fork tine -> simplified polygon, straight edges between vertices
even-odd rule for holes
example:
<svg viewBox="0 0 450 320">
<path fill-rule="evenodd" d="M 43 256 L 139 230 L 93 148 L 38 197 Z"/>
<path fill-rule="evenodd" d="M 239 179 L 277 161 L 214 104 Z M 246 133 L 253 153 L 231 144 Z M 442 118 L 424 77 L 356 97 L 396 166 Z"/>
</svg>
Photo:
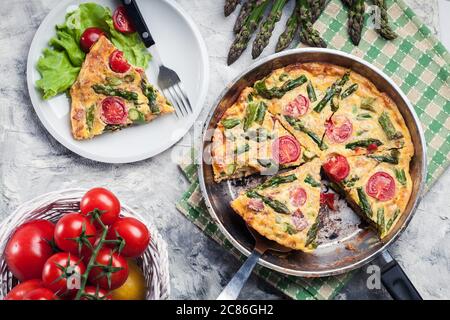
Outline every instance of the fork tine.
<svg viewBox="0 0 450 320">
<path fill-rule="evenodd" d="M 171 87 L 174 93 L 177 97 L 178 99 L 181 103 L 184 109 L 186 115 L 188 115 L 190 113 L 184 100 L 183 96 L 181 94 L 177 92 L 176 88 L 176 84 Z"/>
<path fill-rule="evenodd" d="M 170 92 L 166 89 L 162 89 L 161 91 L 162 91 L 167 100 L 168 100 L 174 105 L 175 109 L 175 113 L 178 118 L 182 117 L 183 115 L 178 104 L 172 96 Z"/>
<path fill-rule="evenodd" d="M 177 93 L 173 87 L 174 86 L 171 86 L 166 89 L 172 94 L 170 95 L 174 96 L 179 106 L 179 107 L 183 114 L 183 116 L 187 116 L 189 114 L 187 110 L 186 111 L 186 107 L 182 101 L 180 97 Z"/>
<path fill-rule="evenodd" d="M 176 85 L 179 90 L 179 91 L 184 99 L 185 102 L 186 100 L 186 103 L 191 113 L 193 112 L 193 110 L 188 97 L 187 96 L 187 95 L 184 90 L 179 83 L 174 84 Z"/>
</svg>

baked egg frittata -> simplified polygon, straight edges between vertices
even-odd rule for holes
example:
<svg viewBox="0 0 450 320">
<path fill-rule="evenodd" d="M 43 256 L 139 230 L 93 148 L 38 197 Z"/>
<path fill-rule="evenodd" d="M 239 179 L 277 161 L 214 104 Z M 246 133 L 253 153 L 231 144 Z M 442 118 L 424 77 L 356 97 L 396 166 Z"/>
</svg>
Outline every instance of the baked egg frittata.
<svg viewBox="0 0 450 320">
<path fill-rule="evenodd" d="M 76 81 L 70 89 L 71 103 L 71 120 L 73 137 L 78 140 L 88 139 L 108 131 L 118 130 L 131 125 L 149 122 L 161 115 L 174 112 L 173 107 L 155 87 L 148 83 L 144 70 L 130 65 L 125 59 L 122 54 L 105 36 L 101 36 L 99 40 L 93 45 L 86 57 Z M 113 58 L 118 64 L 114 71 L 111 63 Z"/>
</svg>

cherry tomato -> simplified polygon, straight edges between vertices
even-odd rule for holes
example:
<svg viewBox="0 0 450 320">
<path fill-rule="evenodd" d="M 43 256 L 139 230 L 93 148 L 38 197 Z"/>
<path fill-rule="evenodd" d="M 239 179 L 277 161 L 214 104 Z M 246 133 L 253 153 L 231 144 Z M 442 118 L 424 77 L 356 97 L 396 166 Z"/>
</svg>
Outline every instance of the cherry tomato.
<svg viewBox="0 0 450 320">
<path fill-rule="evenodd" d="M 334 203 L 335 205 L 335 194 L 333 193 L 321 193 L 320 196 L 320 203 L 321 205 L 325 205 L 331 210 L 335 211 L 336 209 Z"/>
<path fill-rule="evenodd" d="M 99 251 L 96 260 L 96 264 L 102 266 L 97 266 L 93 267 L 88 277 L 90 282 L 95 285 L 99 285 L 102 289 L 113 290 L 123 285 L 127 279 L 128 275 L 128 265 L 126 259 L 114 251 L 110 248 L 104 248 Z M 110 275 L 109 280 L 107 275 L 108 271 Z M 111 268 L 116 269 L 111 271 Z"/>
<path fill-rule="evenodd" d="M 63 216 L 57 223 L 55 227 L 55 232 L 54 236 L 56 245 L 62 250 L 76 255 L 80 255 L 84 247 L 90 247 L 86 242 L 87 241 L 93 246 L 96 239 L 96 229 L 89 219 L 85 216 L 77 213 L 70 213 Z"/>
<path fill-rule="evenodd" d="M 44 286 L 41 279 L 31 279 L 18 284 L 6 295 L 5 300 L 23 300 L 24 296 L 29 292 L 33 290 Z"/>
<path fill-rule="evenodd" d="M 135 29 L 133 25 L 127 15 L 126 12 L 125 8 L 122 6 L 120 6 L 114 11 L 113 16 L 113 22 L 114 28 L 118 31 L 122 33 L 131 33 L 135 32 Z"/>
<path fill-rule="evenodd" d="M 310 103 L 308 98 L 301 94 L 300 94 L 292 101 L 287 104 L 283 109 L 283 114 L 289 116 L 296 118 L 302 116 L 308 112 L 309 106 Z"/>
<path fill-rule="evenodd" d="M 137 219 L 128 217 L 118 219 L 109 229 L 107 236 L 107 240 L 114 240 L 121 239 L 125 241 L 125 244 L 120 253 L 122 256 L 127 257 L 134 258 L 140 256 L 147 248 L 150 241 L 150 235 L 149 231 L 145 225 Z"/>
<path fill-rule="evenodd" d="M 331 140 L 337 143 L 342 143 L 349 139 L 352 133 L 353 129 L 352 123 L 347 117 L 342 115 L 338 115 L 329 120 L 325 123 L 326 131 L 326 136 Z"/>
<path fill-rule="evenodd" d="M 42 273 L 42 269 L 46 261 L 53 253 L 52 243 L 55 225 L 47 220 L 34 220 L 21 225 L 16 230 L 11 238 L 8 242 L 5 249 L 5 260 L 10 270 L 16 278 L 22 281 L 33 279 L 40 278 Z"/>
<path fill-rule="evenodd" d="M 323 168 L 328 175 L 334 180 L 338 182 L 339 182 L 345 179 L 348 175 L 350 171 L 350 168 L 349 164 L 347 160 L 344 156 L 337 154 L 333 154 L 329 156 L 327 160 L 323 166 Z"/>
<path fill-rule="evenodd" d="M 101 29 L 96 27 L 90 27 L 85 29 L 80 38 L 80 45 L 83 51 L 87 53 L 89 52 L 91 47 L 96 43 L 101 36 L 106 36 L 105 32 Z"/>
<path fill-rule="evenodd" d="M 264 204 L 262 200 L 260 199 L 250 199 L 247 204 L 248 208 L 254 211 L 256 211 L 258 212 L 263 210 L 264 208 Z"/>
<path fill-rule="evenodd" d="M 92 286 L 86 286 L 84 290 L 85 294 L 89 295 L 81 298 L 81 300 L 111 300 L 111 295 L 109 295 L 107 291 L 103 289 Z"/>
<path fill-rule="evenodd" d="M 55 292 L 62 294 L 72 294 L 77 291 L 77 288 L 70 287 L 75 284 L 75 277 L 80 277 L 86 270 L 85 265 L 78 256 L 65 252 L 61 252 L 55 254 L 48 259 L 44 266 L 42 273 L 42 279 L 45 286 Z"/>
<path fill-rule="evenodd" d="M 108 225 L 112 225 L 119 217 L 121 207 L 118 198 L 110 191 L 104 188 L 93 188 L 86 193 L 81 200 L 80 205 L 80 210 L 83 215 L 87 215 L 96 209 L 101 212 L 101 220 L 103 224 Z"/>
<path fill-rule="evenodd" d="M 380 201 L 387 201 L 391 200 L 394 196 L 396 187 L 395 182 L 392 176 L 385 172 L 378 172 L 370 177 L 366 185 L 366 191 L 368 195 Z"/>
<path fill-rule="evenodd" d="M 47 288 L 41 287 L 42 288 L 37 288 L 31 291 L 24 295 L 23 300 L 57 300 L 57 296 L 52 291 Z"/>
<path fill-rule="evenodd" d="M 109 58 L 109 64 L 111 69 L 115 72 L 119 73 L 123 73 L 127 72 L 130 68 L 131 67 L 130 65 L 124 56 L 123 52 L 119 50 L 114 50 L 116 51 L 112 52 Z"/>
<path fill-rule="evenodd" d="M 301 152 L 301 147 L 297 140 L 291 136 L 283 136 L 278 138 L 273 142 L 272 147 L 272 151 L 274 160 L 280 164 L 286 164 L 291 162 L 295 162 L 300 156 Z"/>
<path fill-rule="evenodd" d="M 102 111 L 101 119 L 107 124 L 123 124 L 127 121 L 128 112 L 125 104 L 121 98 L 109 96 L 104 99 L 101 103 Z"/>
<path fill-rule="evenodd" d="M 307 199 L 307 195 L 305 189 L 304 189 L 300 187 L 296 187 L 290 191 L 290 196 L 291 202 L 294 206 L 299 207 L 305 204 L 305 203 Z"/>
</svg>

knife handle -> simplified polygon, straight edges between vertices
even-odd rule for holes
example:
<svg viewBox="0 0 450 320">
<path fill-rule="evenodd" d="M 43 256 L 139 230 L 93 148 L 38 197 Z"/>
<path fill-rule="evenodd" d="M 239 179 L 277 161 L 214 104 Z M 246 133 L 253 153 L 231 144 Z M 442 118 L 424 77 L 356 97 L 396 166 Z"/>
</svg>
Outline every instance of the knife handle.
<svg viewBox="0 0 450 320">
<path fill-rule="evenodd" d="M 148 48 L 155 44 L 155 42 L 143 17 L 137 4 L 135 0 L 121 0 L 126 10 L 128 16 L 132 22 L 136 30 L 143 42 L 146 47 Z"/>
</svg>

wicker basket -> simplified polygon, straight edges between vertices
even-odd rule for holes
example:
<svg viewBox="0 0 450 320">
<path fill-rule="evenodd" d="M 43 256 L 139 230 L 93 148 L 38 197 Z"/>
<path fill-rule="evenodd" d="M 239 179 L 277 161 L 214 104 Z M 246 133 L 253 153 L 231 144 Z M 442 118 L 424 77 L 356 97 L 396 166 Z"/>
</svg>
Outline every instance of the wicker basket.
<svg viewBox="0 0 450 320">
<path fill-rule="evenodd" d="M 19 281 L 9 271 L 4 258 L 2 254 L 9 238 L 17 227 L 27 221 L 38 219 L 44 219 L 56 222 L 63 214 L 79 210 L 79 203 L 82 196 L 87 190 L 79 189 L 70 189 L 62 191 L 53 192 L 36 198 L 25 203 L 19 207 L 10 215 L 6 219 L 0 226 L 0 296 L 1 300 Z M 170 289 L 169 284 L 169 274 L 167 245 L 155 229 L 147 225 L 151 234 L 151 241 L 147 249 L 142 256 L 137 261 L 143 272 L 146 281 L 147 289 L 146 300 L 165 300 L 169 298 Z M 121 215 L 126 216 L 135 217 L 142 221 L 146 221 L 141 216 L 125 205 L 122 204 Z"/>
</svg>

